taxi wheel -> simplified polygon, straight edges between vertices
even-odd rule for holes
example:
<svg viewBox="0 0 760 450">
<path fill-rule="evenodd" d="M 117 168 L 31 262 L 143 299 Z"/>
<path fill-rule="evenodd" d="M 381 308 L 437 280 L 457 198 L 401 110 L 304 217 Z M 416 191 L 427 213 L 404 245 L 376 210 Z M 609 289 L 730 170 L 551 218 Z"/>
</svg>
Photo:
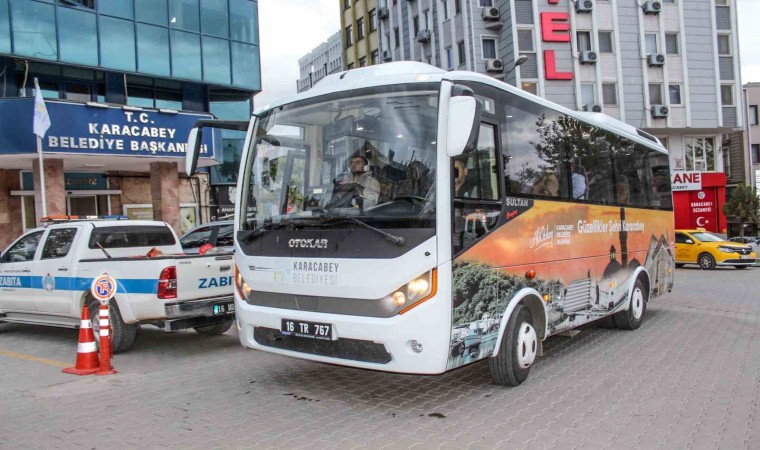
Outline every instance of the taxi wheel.
<svg viewBox="0 0 760 450">
<path fill-rule="evenodd" d="M 531 367 L 537 355 L 538 337 L 532 323 L 532 317 L 529 308 L 519 303 L 509 318 L 497 357 L 490 357 L 488 361 L 489 370 L 494 383 L 500 385 L 515 386 L 519 385 L 527 379 Z"/>
<path fill-rule="evenodd" d="M 115 302 L 111 301 L 109 304 L 109 318 L 111 330 L 111 344 L 113 354 L 123 353 L 131 349 L 135 342 L 140 328 L 138 324 L 126 324 L 121 317 L 118 306 Z M 92 323 L 96 344 L 99 350 L 100 341 L 99 328 L 100 330 L 98 315 L 99 315 L 100 303 L 93 299 L 88 305 L 88 307 Z"/>
<path fill-rule="evenodd" d="M 229 330 L 233 326 L 233 321 L 229 321 L 220 324 L 196 327 L 193 329 L 199 334 L 205 336 L 215 336 L 223 334 Z"/>
<path fill-rule="evenodd" d="M 710 254 L 706 253 L 701 253 L 698 258 L 698 263 L 701 269 L 706 270 L 710 270 L 714 269 L 716 265 L 715 260 Z"/>
</svg>

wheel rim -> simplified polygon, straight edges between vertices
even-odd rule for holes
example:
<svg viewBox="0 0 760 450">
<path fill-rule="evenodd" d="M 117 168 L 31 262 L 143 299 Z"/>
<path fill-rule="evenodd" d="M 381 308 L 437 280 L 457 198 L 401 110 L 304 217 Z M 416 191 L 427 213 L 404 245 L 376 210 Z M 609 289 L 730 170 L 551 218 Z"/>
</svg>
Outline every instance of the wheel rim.
<svg viewBox="0 0 760 450">
<path fill-rule="evenodd" d="M 642 317 L 644 308 L 644 299 L 642 290 L 637 287 L 634 290 L 631 301 L 631 309 L 634 317 L 637 321 Z"/>
<path fill-rule="evenodd" d="M 518 334 L 517 343 L 517 361 L 519 366 L 524 369 L 529 368 L 534 361 L 537 353 L 537 336 L 533 326 L 527 323 L 522 323 Z"/>
<path fill-rule="evenodd" d="M 700 266 L 704 269 L 706 269 L 710 267 L 711 265 L 711 261 L 709 256 L 705 255 L 703 255 L 700 259 Z"/>
</svg>

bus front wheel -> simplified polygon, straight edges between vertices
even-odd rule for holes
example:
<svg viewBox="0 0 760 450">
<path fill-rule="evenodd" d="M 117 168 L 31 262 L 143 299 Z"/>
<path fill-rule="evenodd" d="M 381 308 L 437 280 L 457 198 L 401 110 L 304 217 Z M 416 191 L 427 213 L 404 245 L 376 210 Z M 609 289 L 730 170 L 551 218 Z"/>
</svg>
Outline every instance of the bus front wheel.
<svg viewBox="0 0 760 450">
<path fill-rule="evenodd" d="M 648 293 L 641 278 L 637 279 L 632 292 L 628 309 L 624 311 L 617 312 L 614 316 L 614 321 L 618 328 L 629 330 L 633 330 L 638 329 L 643 321 L 646 310 L 648 297 Z"/>
<path fill-rule="evenodd" d="M 497 356 L 489 358 L 489 369 L 492 379 L 495 384 L 510 386 L 517 386 L 527 379 L 532 365 L 537 354 L 538 344 L 538 337 L 533 325 L 530 310 L 525 305 L 519 304 L 512 313 L 507 323 L 506 329 Z"/>
</svg>

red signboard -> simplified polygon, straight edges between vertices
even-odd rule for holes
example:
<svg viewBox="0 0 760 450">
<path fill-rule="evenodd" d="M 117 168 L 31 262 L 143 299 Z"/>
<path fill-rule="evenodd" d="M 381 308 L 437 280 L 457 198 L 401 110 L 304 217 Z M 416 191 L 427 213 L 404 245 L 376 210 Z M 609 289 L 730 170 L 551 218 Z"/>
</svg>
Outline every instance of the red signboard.
<svg viewBox="0 0 760 450">
<path fill-rule="evenodd" d="M 571 42 L 569 16 L 567 12 L 543 12 L 540 14 L 541 28 L 541 36 L 543 42 L 558 42 L 567 43 Z M 544 58 L 545 78 L 548 80 L 572 80 L 574 75 L 573 72 L 561 72 L 557 71 L 555 50 L 544 50 L 543 54 Z M 548 0 L 548 4 L 557 4 L 559 0 Z"/>
<path fill-rule="evenodd" d="M 725 174 L 721 173 L 701 172 L 697 180 L 702 183 L 700 188 L 693 190 L 675 190 L 678 185 L 674 183 L 674 189 L 673 194 L 675 223 L 676 229 L 688 229 L 703 228 L 711 232 L 726 233 L 727 222 L 721 208 L 725 202 Z M 694 182 L 694 172 L 689 173 L 690 179 L 686 179 L 682 175 L 680 180 L 675 179 L 676 174 L 683 175 L 687 173 L 674 172 L 674 180 L 682 183 L 689 184 Z"/>
</svg>

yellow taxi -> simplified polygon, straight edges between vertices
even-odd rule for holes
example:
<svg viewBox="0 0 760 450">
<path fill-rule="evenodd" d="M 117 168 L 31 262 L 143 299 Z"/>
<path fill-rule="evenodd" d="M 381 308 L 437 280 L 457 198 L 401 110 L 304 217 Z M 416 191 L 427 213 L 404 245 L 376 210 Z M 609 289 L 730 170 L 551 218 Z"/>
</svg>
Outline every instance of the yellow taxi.
<svg viewBox="0 0 760 450">
<path fill-rule="evenodd" d="M 757 257 L 751 246 L 728 241 L 721 236 L 702 229 L 692 230 L 675 230 L 675 257 L 676 267 L 681 267 L 686 264 L 698 264 L 700 268 L 708 270 L 713 269 L 717 266 L 732 266 L 738 269 L 743 269 L 754 264 Z"/>
</svg>

